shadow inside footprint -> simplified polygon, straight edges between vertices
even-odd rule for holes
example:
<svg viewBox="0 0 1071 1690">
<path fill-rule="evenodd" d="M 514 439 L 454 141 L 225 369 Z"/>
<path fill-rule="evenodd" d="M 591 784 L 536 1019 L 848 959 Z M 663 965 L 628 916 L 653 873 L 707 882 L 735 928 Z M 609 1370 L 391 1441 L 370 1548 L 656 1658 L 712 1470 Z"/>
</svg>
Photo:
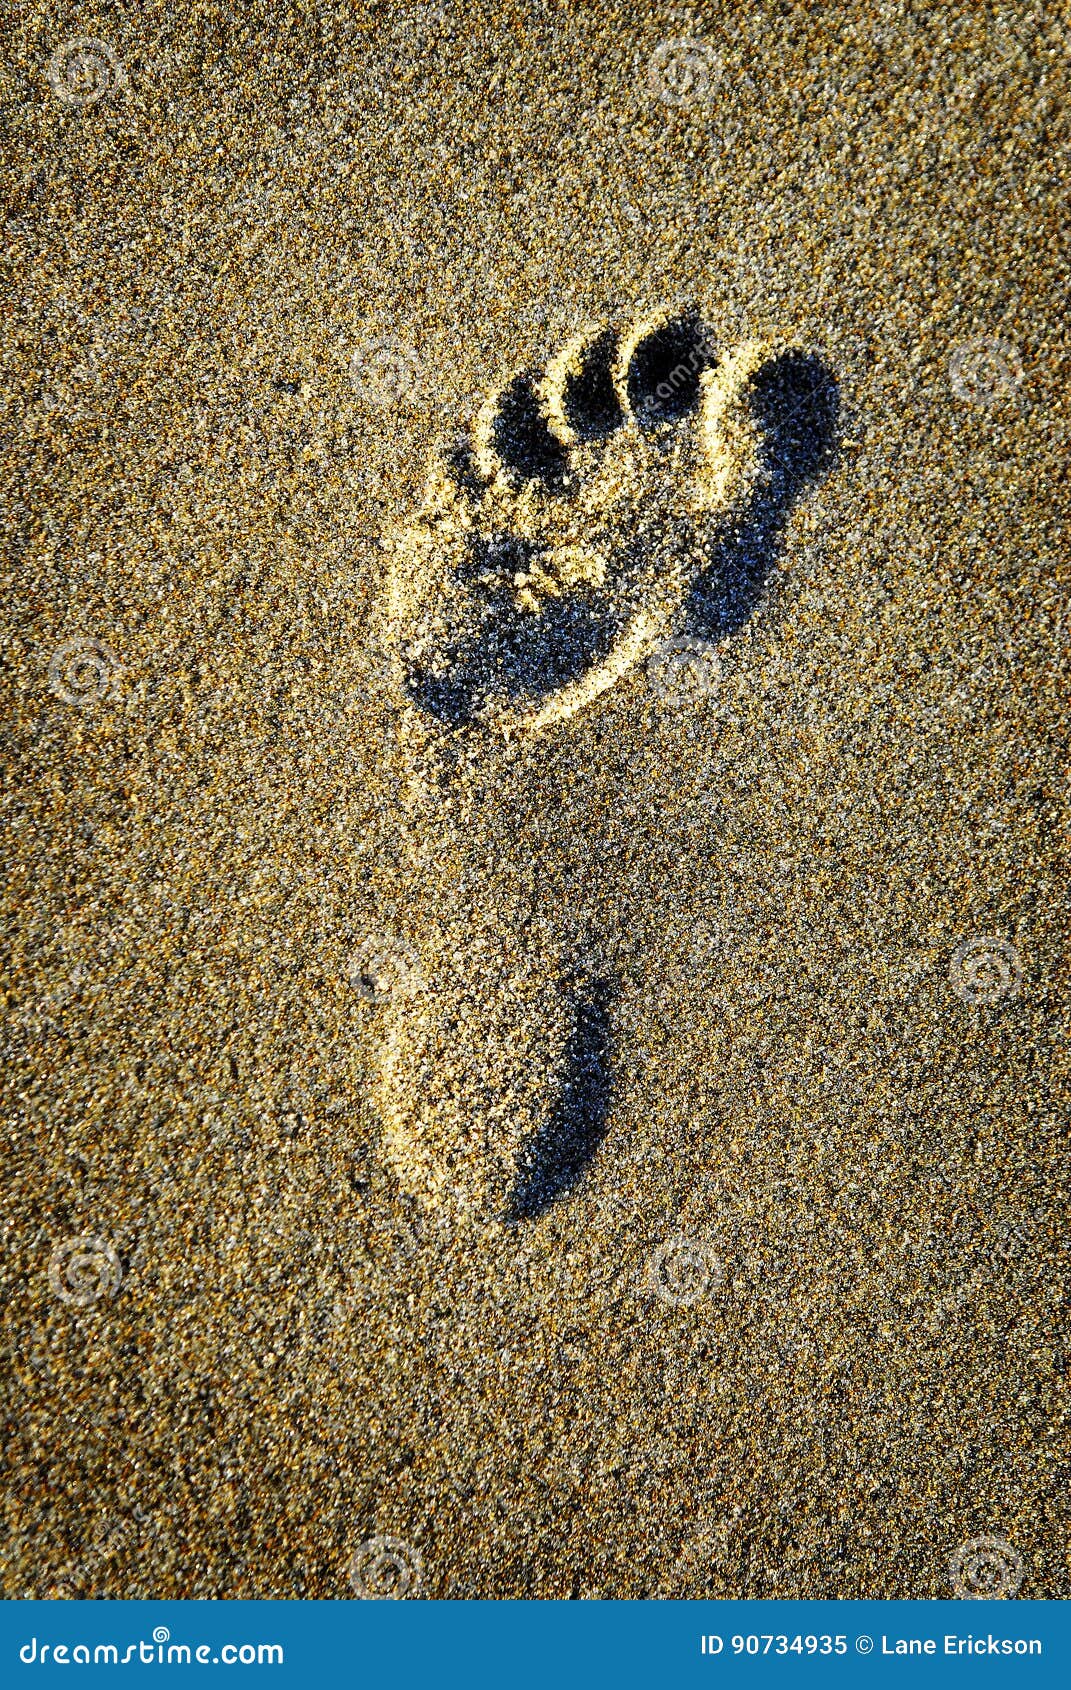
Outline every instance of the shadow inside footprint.
<svg viewBox="0 0 1071 1690">
<path fill-rule="evenodd" d="M 805 488 L 828 470 L 835 456 L 839 424 L 839 389 L 834 375 L 818 356 L 792 350 L 762 365 L 752 381 L 752 400 L 755 418 L 762 436 L 765 472 L 745 509 L 713 540 L 708 562 L 694 583 L 686 608 L 685 627 L 688 633 L 713 641 L 735 632 L 749 619 L 774 568 L 793 505 Z"/>
<path fill-rule="evenodd" d="M 453 729 L 472 721 L 495 696 L 540 703 L 608 659 L 634 609 L 616 588 L 633 574 L 636 539 L 617 547 L 606 579 L 546 600 L 536 615 L 517 598 L 516 583 L 544 562 L 538 545 L 509 534 L 474 535 L 457 577 L 468 598 L 468 624 L 453 631 L 430 665 L 416 664 L 406 672 L 407 694 L 422 711 Z M 762 471 L 744 509 L 712 525 L 709 541 L 701 536 L 700 569 L 685 606 L 684 631 L 715 642 L 737 631 L 752 614 L 773 571 L 795 500 L 834 460 L 839 424 L 839 394 L 835 377 L 819 357 L 795 349 L 768 360 L 751 379 L 750 402 L 761 440 Z M 629 405 L 645 430 L 680 421 L 697 409 L 701 394 L 700 375 L 714 359 L 697 319 L 685 317 L 662 326 L 638 346 L 628 368 Z M 492 432 L 501 462 L 518 482 L 536 484 L 568 505 L 567 455 L 541 415 L 531 373 L 516 377 L 501 394 Z M 566 382 L 562 402 L 579 437 L 603 439 L 623 423 L 610 372 L 617 339 L 609 332 L 594 343 L 582 368 Z M 448 464 L 459 487 L 477 496 L 482 485 L 470 454 L 454 451 Z"/>
<path fill-rule="evenodd" d="M 445 660 L 434 672 L 415 668 L 407 676 L 407 693 L 420 708 L 448 727 L 461 727 L 474 717 L 492 682 L 514 699 L 541 699 L 578 679 L 609 654 L 620 631 L 621 613 L 607 589 L 553 599 L 537 617 L 517 605 L 511 575 L 538 562 L 538 552 L 515 536 L 503 535 L 490 540 L 474 539 L 464 578 L 471 581 L 486 610 L 486 630 L 478 637 L 446 647 Z M 480 576 L 491 576 L 491 585 L 481 585 Z"/>
<path fill-rule="evenodd" d="M 559 1101 L 546 1121 L 536 1130 L 521 1151 L 521 1168 L 504 1217 L 512 1223 L 539 1217 L 564 1193 L 573 1189 L 594 1158 L 607 1129 L 610 1092 L 611 1046 L 610 1010 L 611 990 L 608 980 L 587 981 L 577 989 L 574 1001 L 574 1029 L 565 1053 L 565 1068 Z"/>
</svg>

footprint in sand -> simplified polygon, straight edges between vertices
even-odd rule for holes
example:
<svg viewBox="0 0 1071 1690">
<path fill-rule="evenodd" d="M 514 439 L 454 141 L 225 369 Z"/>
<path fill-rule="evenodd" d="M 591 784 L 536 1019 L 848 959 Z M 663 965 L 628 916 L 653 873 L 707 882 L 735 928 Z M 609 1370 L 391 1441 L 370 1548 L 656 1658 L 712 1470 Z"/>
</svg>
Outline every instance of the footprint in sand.
<svg viewBox="0 0 1071 1690">
<path fill-rule="evenodd" d="M 600 325 L 574 337 L 542 372 L 520 373 L 490 399 L 469 439 L 433 466 L 420 512 L 391 543 L 385 631 L 411 799 L 431 829 L 452 788 L 527 736 L 560 731 L 638 664 L 680 640 L 716 644 L 742 625 L 760 598 L 794 500 L 827 464 L 837 429 L 836 384 L 815 356 L 753 340 L 719 351 L 696 310 L 645 318 L 622 334 Z M 537 1215 L 578 1182 L 605 1134 L 612 1095 L 612 981 L 591 977 L 575 961 L 534 957 L 527 937 L 498 934 L 484 973 L 476 945 L 461 977 L 400 1006 L 383 1035 L 379 1092 L 388 1149 L 406 1186 L 431 1204 L 449 1198 L 514 1219 Z M 465 982 L 492 971 L 501 984 L 489 1002 Z"/>
</svg>

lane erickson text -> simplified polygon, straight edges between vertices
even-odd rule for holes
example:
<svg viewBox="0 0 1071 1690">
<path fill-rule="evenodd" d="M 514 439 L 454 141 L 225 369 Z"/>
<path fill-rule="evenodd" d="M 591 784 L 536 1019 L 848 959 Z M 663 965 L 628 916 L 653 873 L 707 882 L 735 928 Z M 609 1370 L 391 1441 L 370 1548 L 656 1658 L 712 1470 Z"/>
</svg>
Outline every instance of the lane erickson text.
<svg viewBox="0 0 1071 1690">
<path fill-rule="evenodd" d="M 198 1664 L 283 1665 L 283 1647 L 279 1644 L 226 1644 L 216 1647 L 206 1644 L 193 1646 L 171 1643 L 165 1628 L 159 1628 L 152 1641 L 142 1641 L 128 1645 L 123 1653 L 116 1644 L 39 1644 L 35 1636 L 19 1650 L 19 1659 L 24 1664 L 61 1664 L 112 1665 L 138 1664 L 183 1665 Z"/>
<path fill-rule="evenodd" d="M 945 1634 L 943 1639 L 890 1637 L 883 1634 L 880 1639 L 880 1654 L 892 1656 L 974 1655 L 1042 1655 L 1041 1639 Z M 716 1634 L 704 1634 L 700 1640 L 700 1653 L 719 1656 L 727 1646 L 732 1654 L 771 1654 L 842 1655 L 848 1652 L 849 1640 L 846 1634 L 814 1634 L 790 1636 L 786 1634 L 763 1634 L 735 1635 L 728 1640 Z M 862 1637 L 855 1641 L 854 1650 L 861 1654 L 869 1653 L 875 1648 L 872 1638 Z"/>
<path fill-rule="evenodd" d="M 940 1651 L 945 1655 L 971 1654 L 976 1655 L 1042 1655 L 1041 1639 L 996 1637 L 990 1633 L 984 1636 L 944 1634 Z M 880 1652 L 884 1655 L 935 1655 L 938 1651 L 938 1640 L 933 1638 L 892 1638 L 882 1635 L 880 1642 Z"/>
</svg>

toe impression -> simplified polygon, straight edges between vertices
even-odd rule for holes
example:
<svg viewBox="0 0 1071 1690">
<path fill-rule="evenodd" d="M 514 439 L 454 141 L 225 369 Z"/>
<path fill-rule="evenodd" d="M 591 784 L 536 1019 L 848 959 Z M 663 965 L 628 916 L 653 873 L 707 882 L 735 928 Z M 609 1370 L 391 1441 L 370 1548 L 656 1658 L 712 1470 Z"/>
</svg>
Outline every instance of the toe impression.
<svg viewBox="0 0 1071 1690">
<path fill-rule="evenodd" d="M 391 593 L 392 606 L 409 625 L 402 638 L 418 669 L 408 700 L 444 730 L 479 729 L 510 737 L 564 722 L 595 700 L 672 633 L 685 610 L 693 576 L 699 572 L 698 535 L 687 528 L 743 497 L 763 473 L 762 443 L 751 385 L 769 350 L 751 341 L 719 357 L 696 309 L 677 310 L 646 317 L 625 336 L 602 324 L 590 325 L 568 342 L 540 376 L 530 371 L 514 376 L 482 410 L 460 474 L 443 469 L 414 531 L 400 546 L 403 581 Z M 514 543 L 519 561 L 506 580 L 479 562 L 502 551 L 504 538 Z"/>
</svg>

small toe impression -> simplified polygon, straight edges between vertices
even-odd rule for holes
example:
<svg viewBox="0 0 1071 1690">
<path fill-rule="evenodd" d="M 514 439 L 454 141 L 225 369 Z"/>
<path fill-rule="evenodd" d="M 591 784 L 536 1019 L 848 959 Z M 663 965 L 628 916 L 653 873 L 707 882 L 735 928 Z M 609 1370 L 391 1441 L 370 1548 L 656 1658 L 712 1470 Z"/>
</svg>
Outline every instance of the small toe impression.
<svg viewBox="0 0 1071 1690">
<path fill-rule="evenodd" d="M 700 404 L 702 372 L 716 363 L 708 332 L 696 314 L 688 314 L 665 322 L 641 338 L 632 350 L 627 367 L 625 381 L 629 404 L 641 427 L 650 430 L 668 422 L 674 422 L 698 410 Z"/>
<path fill-rule="evenodd" d="M 577 990 L 573 1033 L 567 1049 L 560 1095 L 551 1115 L 522 1148 L 516 1182 L 505 1213 L 508 1223 L 534 1218 L 544 1214 L 559 1197 L 574 1188 L 594 1158 L 607 1130 L 610 1096 L 611 1044 L 610 1012 L 611 990 L 608 980 L 587 981 Z"/>
<path fill-rule="evenodd" d="M 491 426 L 491 441 L 501 463 L 524 481 L 540 481 L 552 488 L 563 485 L 568 461 L 565 449 L 552 433 L 541 410 L 532 375 L 528 371 L 514 378 L 502 392 Z"/>
<path fill-rule="evenodd" d="M 578 440 L 596 440 L 606 438 L 623 424 L 623 412 L 613 380 L 613 367 L 618 345 L 617 334 L 612 330 L 606 330 L 589 343 L 565 372 L 561 389 L 561 407 L 567 426 Z"/>
</svg>

